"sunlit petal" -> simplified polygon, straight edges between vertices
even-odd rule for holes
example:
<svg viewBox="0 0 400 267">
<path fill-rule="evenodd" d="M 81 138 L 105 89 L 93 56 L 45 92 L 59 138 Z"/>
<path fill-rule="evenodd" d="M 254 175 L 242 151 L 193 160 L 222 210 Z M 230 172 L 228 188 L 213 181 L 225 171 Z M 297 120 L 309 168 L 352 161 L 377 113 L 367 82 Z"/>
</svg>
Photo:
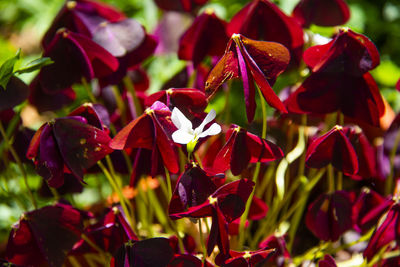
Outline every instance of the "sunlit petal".
<svg viewBox="0 0 400 267">
<path fill-rule="evenodd" d="M 187 132 L 192 129 L 192 124 L 179 109 L 175 107 L 172 112 L 171 119 L 175 126 L 179 129 L 185 129 Z"/>
<path fill-rule="evenodd" d="M 189 133 L 184 129 L 179 129 L 172 134 L 172 138 L 175 143 L 183 144 L 187 144 L 194 139 L 194 135 L 193 135 Z"/>
<path fill-rule="evenodd" d="M 220 133 L 221 131 L 221 126 L 216 123 L 215 123 L 211 125 L 208 129 L 203 132 L 198 136 L 199 138 L 208 136 L 212 135 L 216 135 Z"/>
<path fill-rule="evenodd" d="M 206 125 L 210 122 L 215 119 L 216 115 L 216 112 L 213 108 L 207 115 L 201 124 L 195 129 L 195 133 L 198 134 L 200 134 L 203 130 L 205 126 Z"/>
</svg>

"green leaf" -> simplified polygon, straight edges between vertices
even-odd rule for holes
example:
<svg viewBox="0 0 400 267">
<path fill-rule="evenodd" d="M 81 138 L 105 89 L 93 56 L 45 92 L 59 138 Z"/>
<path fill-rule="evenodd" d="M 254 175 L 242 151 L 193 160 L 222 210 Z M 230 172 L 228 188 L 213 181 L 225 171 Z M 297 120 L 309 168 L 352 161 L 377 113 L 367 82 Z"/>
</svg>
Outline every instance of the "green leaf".
<svg viewBox="0 0 400 267">
<path fill-rule="evenodd" d="M 39 58 L 34 60 L 30 62 L 25 66 L 15 71 L 15 73 L 19 74 L 32 72 L 41 68 L 48 65 L 52 64 L 53 62 L 50 58 L 46 57 L 42 57 L 44 58 Z"/>
<path fill-rule="evenodd" d="M 14 66 L 19 59 L 20 57 L 20 52 L 21 50 L 19 49 L 14 57 L 7 60 L 1 65 L 0 70 L 0 86 L 5 90 L 10 78 L 11 78 L 13 74 Z"/>
</svg>

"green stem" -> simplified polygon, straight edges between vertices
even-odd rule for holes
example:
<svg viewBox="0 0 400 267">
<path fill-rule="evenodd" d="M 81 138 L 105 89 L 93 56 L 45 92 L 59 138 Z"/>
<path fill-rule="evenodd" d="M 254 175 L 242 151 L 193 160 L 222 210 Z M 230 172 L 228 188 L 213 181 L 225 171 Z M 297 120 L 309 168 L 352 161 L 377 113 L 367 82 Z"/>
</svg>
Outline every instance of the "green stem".
<svg viewBox="0 0 400 267">
<path fill-rule="evenodd" d="M 245 231 L 245 223 L 248 217 L 249 212 L 253 197 L 254 197 L 255 191 L 261 165 L 261 162 L 257 162 L 256 165 L 252 180 L 255 184 L 249 197 L 246 203 L 245 210 L 241 217 L 239 227 L 239 231 L 238 248 L 241 249 L 244 243 L 246 235 Z M 265 100 L 259 88 L 258 90 L 259 96 L 262 109 L 262 138 L 264 139 L 266 138 L 267 124 L 267 113 L 265 105 Z"/>
<path fill-rule="evenodd" d="M 321 169 L 312 179 L 309 180 L 305 187 L 305 191 L 301 196 L 300 200 L 296 203 L 300 203 L 297 208 L 296 206 L 298 205 L 294 205 L 292 211 L 288 212 L 286 213 L 289 214 L 292 212 L 296 212 L 295 213 L 291 222 L 291 227 L 289 233 L 289 237 L 288 250 L 291 251 L 296 233 L 302 217 L 304 210 L 305 210 L 308 198 L 311 191 L 321 178 L 325 172 L 325 169 Z M 290 217 L 285 215 L 281 221 L 283 221 Z"/>
<path fill-rule="evenodd" d="M 204 265 L 206 260 L 207 255 L 207 251 L 206 249 L 205 242 L 203 234 L 202 226 L 201 221 L 201 219 L 198 219 L 199 229 L 200 241 L 202 249 L 203 254 L 203 258 L 202 261 Z"/>
<path fill-rule="evenodd" d="M 122 123 L 125 125 L 127 124 L 126 112 L 126 108 L 123 100 L 120 94 L 119 90 L 117 86 L 113 86 L 111 87 L 116 101 L 116 104 L 120 113 Z"/>
<path fill-rule="evenodd" d="M 341 126 L 345 125 L 344 124 L 344 116 L 342 112 L 338 111 L 337 114 L 337 124 Z"/>
<path fill-rule="evenodd" d="M 273 175 L 275 170 L 275 166 L 276 166 L 275 162 L 271 162 L 268 167 L 266 172 L 265 172 L 261 183 L 257 190 L 256 196 L 260 198 L 262 198 L 262 195 L 264 195 L 269 184 L 271 183 Z"/>
<path fill-rule="evenodd" d="M 340 171 L 338 171 L 337 176 L 337 190 L 342 190 L 343 188 L 343 173 Z"/>
<path fill-rule="evenodd" d="M 158 180 L 162 191 L 165 197 L 167 202 L 169 201 L 168 196 L 168 190 L 165 182 L 161 176 L 157 176 L 157 180 Z"/>
<path fill-rule="evenodd" d="M 142 108 L 138 99 L 135 91 L 134 86 L 131 80 L 128 76 L 126 76 L 123 78 L 123 82 L 126 88 L 131 95 L 133 99 L 135 107 L 136 116 L 140 116 L 143 112 Z"/>
<path fill-rule="evenodd" d="M 170 174 L 167 168 L 164 166 L 165 173 L 167 182 L 168 198 L 168 201 L 170 201 L 172 197 L 172 190 L 171 179 Z"/>
<path fill-rule="evenodd" d="M 88 243 L 88 245 L 98 252 L 101 256 L 102 255 L 104 262 L 105 263 L 109 262 L 110 258 L 111 260 L 110 254 L 109 254 L 103 250 L 94 242 L 86 235 L 85 234 L 81 234 L 81 238 L 86 242 Z"/>
<path fill-rule="evenodd" d="M 29 186 L 28 181 L 27 174 L 23 165 L 17 153 L 13 147 L 8 137 L 1 121 L 0 122 L 0 131 L 5 143 L 8 147 L 8 148 L 15 160 L 19 169 L 20 169 L 26 187 L 30 198 L 34 208 L 37 209 L 37 204 L 33 194 Z"/>
<path fill-rule="evenodd" d="M 85 77 L 82 77 L 81 80 L 83 86 L 87 93 L 89 98 L 92 103 L 96 103 L 97 102 L 95 96 L 93 94 L 91 86 L 89 85 Z"/>
<path fill-rule="evenodd" d="M 334 172 L 333 166 L 330 163 L 327 167 L 328 181 L 328 193 L 333 193 L 335 190 Z"/>
<path fill-rule="evenodd" d="M 266 138 L 267 128 L 267 114 L 265 100 L 262 94 L 260 89 L 257 90 L 259 94 L 260 102 L 262 110 L 262 120 L 263 118 L 262 125 L 262 133 L 261 137 L 264 139 Z"/>
<path fill-rule="evenodd" d="M 114 179 L 111 174 L 103 164 L 101 161 L 98 161 L 97 164 L 100 168 L 106 177 L 112 187 L 114 192 L 116 192 L 120 200 L 121 205 L 123 210 L 132 229 L 133 230 L 135 230 L 135 223 L 133 218 L 126 204 L 130 205 L 129 201 L 125 198 L 120 188 Z"/>
</svg>

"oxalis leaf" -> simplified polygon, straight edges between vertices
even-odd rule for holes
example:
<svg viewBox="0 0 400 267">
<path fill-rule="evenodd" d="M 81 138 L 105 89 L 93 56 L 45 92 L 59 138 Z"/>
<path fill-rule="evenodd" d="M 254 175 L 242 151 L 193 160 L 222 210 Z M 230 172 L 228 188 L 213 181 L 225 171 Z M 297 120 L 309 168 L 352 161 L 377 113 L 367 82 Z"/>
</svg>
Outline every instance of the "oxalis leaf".
<svg viewBox="0 0 400 267">
<path fill-rule="evenodd" d="M 42 57 L 44 58 L 39 58 L 34 60 L 30 62 L 25 66 L 15 71 L 16 74 L 19 74 L 32 72 L 41 68 L 48 65 L 52 64 L 54 62 L 48 57 Z"/>
<path fill-rule="evenodd" d="M 21 50 L 19 49 L 14 57 L 11 58 L 7 60 L 1 65 L 0 70 L 0 86 L 5 90 L 10 78 L 12 77 L 15 63 L 19 60 L 20 56 L 20 52 Z"/>
</svg>

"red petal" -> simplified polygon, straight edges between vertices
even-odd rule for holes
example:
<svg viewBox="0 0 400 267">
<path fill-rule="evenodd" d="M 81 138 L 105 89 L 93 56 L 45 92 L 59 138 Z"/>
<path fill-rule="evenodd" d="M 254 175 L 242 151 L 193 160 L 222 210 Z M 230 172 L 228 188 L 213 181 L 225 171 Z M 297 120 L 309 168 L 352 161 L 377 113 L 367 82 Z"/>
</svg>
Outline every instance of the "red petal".
<svg viewBox="0 0 400 267">
<path fill-rule="evenodd" d="M 145 113 L 138 118 L 132 121 L 121 130 L 117 134 L 110 142 L 109 146 L 114 149 L 121 150 L 128 148 L 145 148 L 150 150 L 153 149 L 153 146 L 155 139 L 153 122 L 150 116 Z"/>
<path fill-rule="evenodd" d="M 282 151 L 278 146 L 271 142 L 267 140 L 255 135 L 248 132 L 247 133 L 247 145 L 250 152 L 251 158 L 250 162 L 252 163 L 261 162 L 267 162 L 279 159 L 283 157 L 284 155 Z"/>
<path fill-rule="evenodd" d="M 334 127 L 331 131 L 313 141 L 307 150 L 306 163 L 307 166 L 315 168 L 321 168 L 325 166 L 330 163 L 337 169 L 345 173 L 350 175 L 355 174 L 358 170 L 358 163 L 357 156 L 350 142 L 341 129 L 342 128 Z"/>
<path fill-rule="evenodd" d="M 244 58 L 246 61 L 246 65 L 250 68 L 252 76 L 260 89 L 264 97 L 268 104 L 275 108 L 284 113 L 287 113 L 286 107 L 283 104 L 279 98 L 275 93 L 267 80 L 267 79 L 264 74 L 257 65 L 257 64 L 254 60 L 248 53 L 246 49 L 242 49 L 243 54 Z"/>
<path fill-rule="evenodd" d="M 216 92 L 219 87 L 225 82 L 231 79 L 239 77 L 239 68 L 237 60 L 233 51 L 227 51 L 214 67 L 209 74 L 205 84 L 205 92 L 208 99 L 210 99 Z"/>
<path fill-rule="evenodd" d="M 273 41 L 282 44 L 288 48 L 291 52 L 292 59 L 299 63 L 302 51 L 302 47 L 304 43 L 303 38 L 303 31 L 295 19 L 291 18 L 281 11 L 277 5 L 267 0 L 257 0 L 249 3 L 234 16 L 228 25 L 227 30 L 228 34 L 240 33 L 252 39 L 257 40 Z"/>
<path fill-rule="evenodd" d="M 57 141 L 58 147 L 66 165 L 77 178 L 82 179 L 85 169 L 89 168 L 97 162 L 113 151 L 108 145 L 110 138 L 107 133 L 97 128 L 87 124 L 82 123 L 72 119 L 63 119 L 61 118 L 56 120 L 53 126 L 53 130 L 55 138 Z"/>
<path fill-rule="evenodd" d="M 196 18 L 189 28 L 182 36 L 179 43 L 178 57 L 181 59 L 192 60 L 195 67 L 203 60 L 206 55 L 215 56 L 219 56 L 223 54 L 225 46 L 228 41 L 228 38 L 225 32 L 225 22 L 221 20 L 213 13 L 204 12 Z"/>
<path fill-rule="evenodd" d="M 84 50 L 88 57 L 92 65 L 95 77 L 99 78 L 111 74 L 117 70 L 119 65 L 118 61 L 115 57 L 102 47 L 96 43 L 92 41 L 83 35 L 71 32 L 70 34 L 71 38 L 75 39 Z"/>
</svg>

